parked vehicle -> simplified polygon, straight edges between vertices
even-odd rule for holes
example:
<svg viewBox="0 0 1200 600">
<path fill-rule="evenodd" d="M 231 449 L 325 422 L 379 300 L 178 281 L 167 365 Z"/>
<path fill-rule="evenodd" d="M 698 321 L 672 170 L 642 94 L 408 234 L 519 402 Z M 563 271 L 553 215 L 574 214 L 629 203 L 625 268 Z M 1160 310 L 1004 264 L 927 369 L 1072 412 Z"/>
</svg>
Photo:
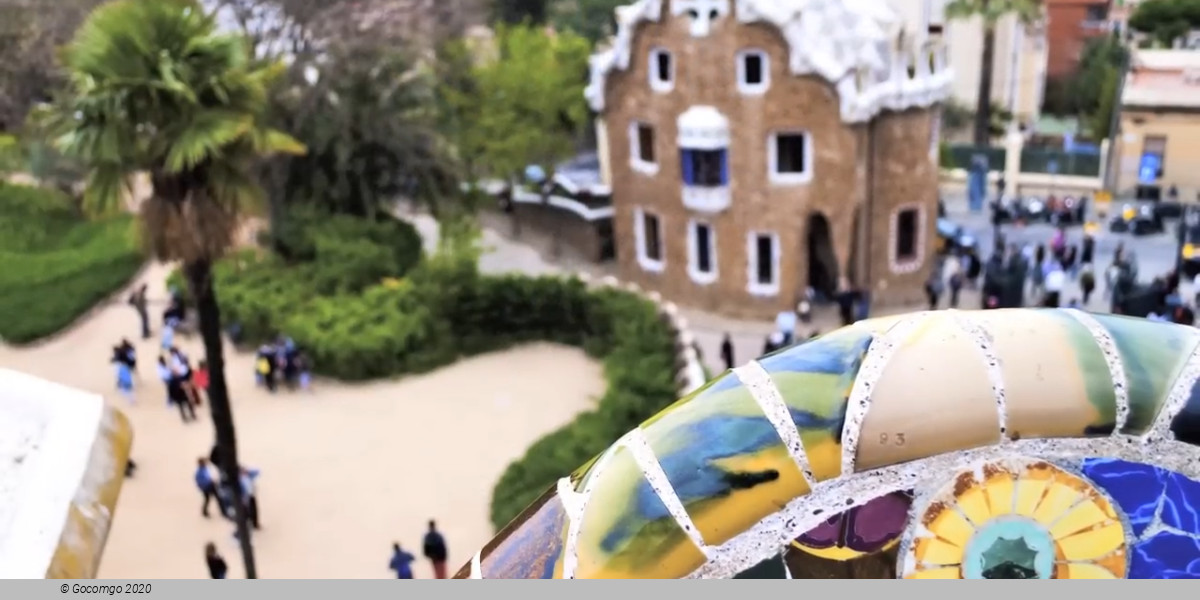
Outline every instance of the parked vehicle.
<svg viewBox="0 0 1200 600">
<path fill-rule="evenodd" d="M 1140 205 L 1132 204 L 1126 204 L 1120 213 L 1114 216 L 1110 221 L 1109 231 L 1116 233 L 1131 233 L 1136 236 L 1150 235 L 1163 232 L 1165 229 L 1162 216 L 1155 209 L 1153 204 L 1145 203 Z"/>
</svg>

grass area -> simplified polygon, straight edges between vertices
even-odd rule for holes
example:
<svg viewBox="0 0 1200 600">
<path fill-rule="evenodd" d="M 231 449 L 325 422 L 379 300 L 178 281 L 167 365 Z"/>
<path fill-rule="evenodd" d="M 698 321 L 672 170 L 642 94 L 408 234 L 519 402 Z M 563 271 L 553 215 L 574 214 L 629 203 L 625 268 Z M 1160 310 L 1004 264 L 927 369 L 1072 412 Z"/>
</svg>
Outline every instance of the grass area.
<svg viewBox="0 0 1200 600">
<path fill-rule="evenodd" d="M 69 198 L 57 191 L 0 182 L 0 270 L 0 338 L 8 343 L 23 344 L 51 335 L 67 327 L 93 306 L 128 283 L 144 263 L 132 217 L 125 215 L 98 220 L 88 220 L 78 214 Z"/>
</svg>

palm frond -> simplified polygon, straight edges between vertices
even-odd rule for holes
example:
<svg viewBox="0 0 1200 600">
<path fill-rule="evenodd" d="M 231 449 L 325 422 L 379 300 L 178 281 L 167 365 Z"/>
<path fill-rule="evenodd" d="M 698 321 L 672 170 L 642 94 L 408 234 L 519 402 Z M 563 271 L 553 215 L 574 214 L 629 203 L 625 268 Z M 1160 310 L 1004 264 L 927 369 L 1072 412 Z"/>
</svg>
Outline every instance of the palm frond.
<svg viewBox="0 0 1200 600">
<path fill-rule="evenodd" d="M 87 185 L 83 200 L 83 206 L 86 212 L 97 215 L 106 215 L 120 212 L 124 209 L 123 202 L 126 194 L 132 191 L 129 179 L 129 174 L 120 164 L 101 164 L 92 166 L 87 178 Z"/>
<path fill-rule="evenodd" d="M 194 169 L 198 165 L 216 157 L 223 147 L 237 140 L 252 128 L 253 122 L 251 116 L 222 110 L 207 110 L 196 115 L 179 130 L 173 133 L 171 145 L 165 157 L 164 166 L 168 173 L 178 173 Z"/>
</svg>

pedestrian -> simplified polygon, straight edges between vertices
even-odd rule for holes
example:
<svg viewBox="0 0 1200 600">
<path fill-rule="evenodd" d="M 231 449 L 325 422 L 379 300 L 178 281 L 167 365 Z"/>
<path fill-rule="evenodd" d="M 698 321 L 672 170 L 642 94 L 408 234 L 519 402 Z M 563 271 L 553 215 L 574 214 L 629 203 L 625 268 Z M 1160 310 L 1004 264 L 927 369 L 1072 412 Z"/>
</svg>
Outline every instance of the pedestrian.
<svg viewBox="0 0 1200 600">
<path fill-rule="evenodd" d="M 218 552 L 214 543 L 210 542 L 205 545 L 205 558 L 211 579 L 225 579 L 228 571 L 227 564 Z"/>
<path fill-rule="evenodd" d="M 202 495 L 202 516 L 209 519 L 209 506 L 211 501 L 216 500 L 218 508 L 224 516 L 229 516 L 225 509 L 225 505 L 218 493 L 217 484 L 214 478 L 211 466 L 208 460 L 202 457 L 198 459 L 198 465 L 194 475 L 194 480 Z"/>
<path fill-rule="evenodd" d="M 720 350 L 721 357 L 725 364 L 725 368 L 731 371 L 734 367 L 734 349 L 730 333 L 725 333 Z"/>
<path fill-rule="evenodd" d="M 299 383 L 301 391 L 309 391 L 311 384 L 311 365 L 305 352 L 298 352 L 296 359 L 297 369 L 299 373 Z"/>
<path fill-rule="evenodd" d="M 247 519 L 251 525 L 256 530 L 261 529 L 260 522 L 259 504 L 256 495 L 256 480 L 261 472 L 257 469 L 247 469 L 243 467 L 240 470 L 239 481 L 242 488 L 243 499 L 246 503 L 247 515 Z"/>
<path fill-rule="evenodd" d="M 951 256 L 945 263 L 948 281 L 950 289 L 950 297 L 949 304 L 950 308 L 958 308 L 959 296 L 964 283 L 962 263 L 957 256 Z"/>
<path fill-rule="evenodd" d="M 1054 262 L 1050 267 L 1050 271 L 1046 274 L 1045 289 L 1042 306 L 1048 308 L 1058 308 L 1060 305 L 1060 299 L 1066 279 L 1065 275 L 1060 264 Z"/>
<path fill-rule="evenodd" d="M 1085 232 L 1081 245 L 1080 256 L 1080 265 L 1091 265 L 1094 263 L 1095 247 L 1095 237 L 1089 232 Z"/>
<path fill-rule="evenodd" d="M 412 554 L 404 551 L 401 547 L 399 543 L 393 543 L 393 552 L 389 564 L 389 569 L 395 572 L 398 579 L 414 579 L 411 566 L 415 559 Z"/>
<path fill-rule="evenodd" d="M 443 536 L 437 530 L 435 520 L 428 521 L 428 530 L 424 537 L 423 546 L 423 554 L 431 562 L 436 579 L 446 579 L 447 574 L 446 569 L 446 562 L 448 555 L 447 547 Z"/>
<path fill-rule="evenodd" d="M 269 344 L 265 344 L 259 349 L 256 359 L 256 375 L 259 381 L 265 385 L 269 392 L 274 393 L 276 390 L 276 352 L 274 347 Z"/>
<path fill-rule="evenodd" d="M 944 284 L 942 280 L 942 274 L 941 270 L 935 267 L 934 271 L 930 275 L 926 283 L 925 288 L 929 304 L 929 310 L 937 310 L 940 297 L 943 291 Z"/>
<path fill-rule="evenodd" d="M 794 340 L 798 317 L 795 311 L 791 310 L 785 310 L 778 313 L 775 322 L 776 328 L 783 336 L 783 346 L 790 346 Z"/>
<path fill-rule="evenodd" d="M 197 420 L 194 407 L 183 387 L 183 379 L 167 363 L 165 357 L 159 356 L 159 375 L 163 379 L 167 389 L 168 405 L 172 403 L 178 406 L 183 423 L 187 423 Z"/>
<path fill-rule="evenodd" d="M 147 292 L 148 285 L 143 283 L 131 295 L 129 299 L 129 304 L 133 306 L 138 315 L 140 322 L 142 339 L 149 339 L 151 335 L 149 324 Z"/>
<path fill-rule="evenodd" d="M 130 405 L 135 405 L 136 403 L 133 393 L 133 375 L 125 354 L 122 352 L 120 347 L 114 347 L 113 350 L 114 355 L 111 362 L 115 365 L 116 371 L 116 386 L 119 394 L 126 398 Z"/>
<path fill-rule="evenodd" d="M 194 373 L 192 382 L 196 392 L 197 406 L 202 403 L 203 398 L 207 397 L 207 392 L 209 385 L 209 379 L 210 375 L 207 363 L 204 359 L 198 363 L 198 367 Z"/>
<path fill-rule="evenodd" d="M 1082 304 L 1085 308 L 1088 304 L 1096 286 L 1096 280 L 1091 264 L 1084 264 L 1079 281 L 1082 294 Z"/>
</svg>

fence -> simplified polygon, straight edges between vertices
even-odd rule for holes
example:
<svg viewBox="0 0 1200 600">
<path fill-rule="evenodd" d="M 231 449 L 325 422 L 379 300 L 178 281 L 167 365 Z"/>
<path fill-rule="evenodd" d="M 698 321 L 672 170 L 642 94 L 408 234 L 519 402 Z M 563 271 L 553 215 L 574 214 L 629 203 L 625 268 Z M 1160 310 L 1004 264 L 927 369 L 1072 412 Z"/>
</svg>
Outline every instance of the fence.
<svg viewBox="0 0 1200 600">
<path fill-rule="evenodd" d="M 970 170 L 975 156 L 981 153 L 986 155 L 989 163 L 989 171 L 1004 171 L 1006 162 L 1007 150 L 1003 147 L 978 148 L 972 145 L 957 144 L 943 146 L 942 168 Z"/>
<path fill-rule="evenodd" d="M 1021 154 L 1020 169 L 1022 173 L 1043 173 L 1055 175 L 1098 177 L 1101 171 L 1101 156 L 1099 152 L 1068 152 L 1061 150 L 1049 148 L 1024 148 Z"/>
</svg>

